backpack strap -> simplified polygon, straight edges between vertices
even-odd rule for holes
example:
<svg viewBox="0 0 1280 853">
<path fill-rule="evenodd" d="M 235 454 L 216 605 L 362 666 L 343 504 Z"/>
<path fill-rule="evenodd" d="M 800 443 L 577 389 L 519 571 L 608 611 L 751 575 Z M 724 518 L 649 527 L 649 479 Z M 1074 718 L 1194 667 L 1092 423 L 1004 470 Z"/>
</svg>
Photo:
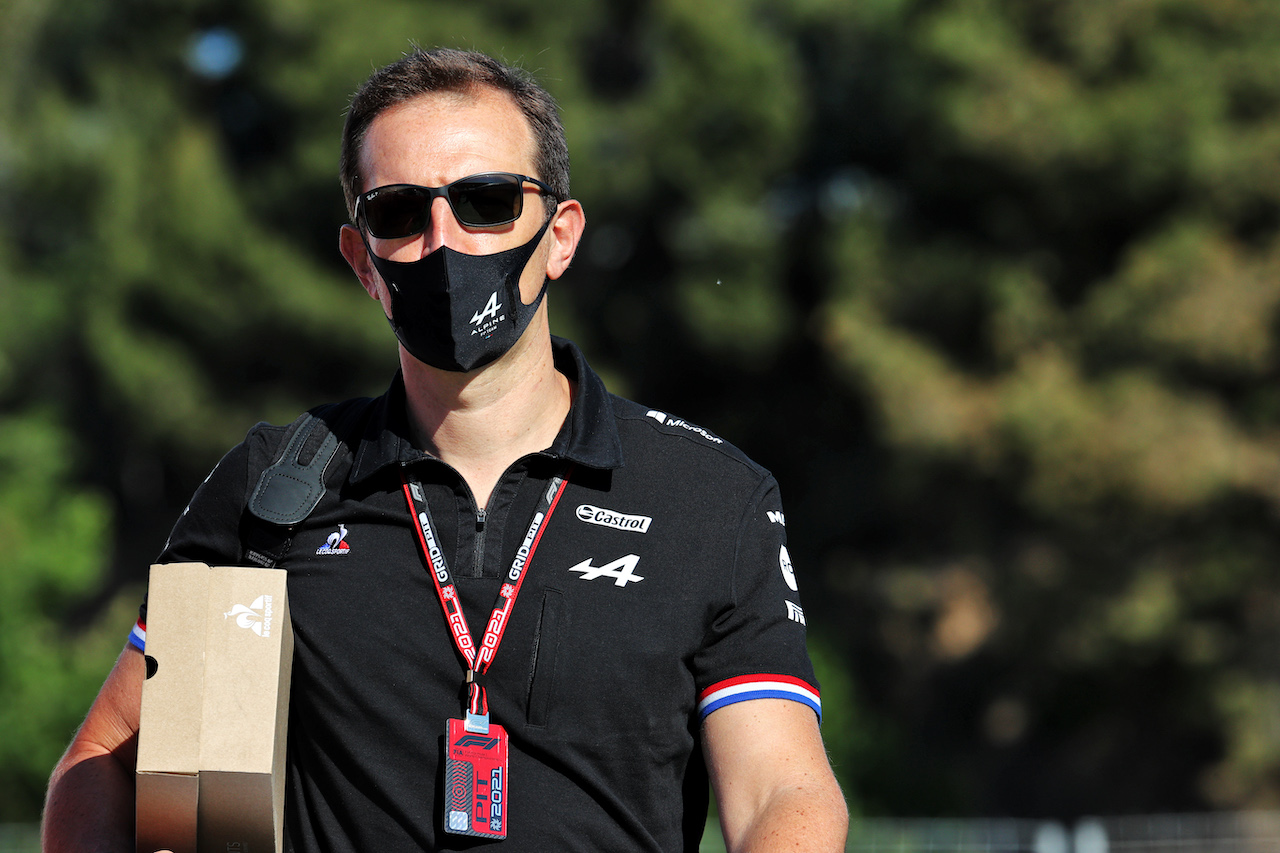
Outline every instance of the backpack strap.
<svg viewBox="0 0 1280 853">
<path fill-rule="evenodd" d="M 289 549 L 295 528 L 316 508 L 326 491 L 325 474 L 336 454 L 340 443 L 325 421 L 308 412 L 300 416 L 291 427 L 292 434 L 274 463 L 263 470 L 246 506 L 245 524 L 242 530 L 245 560 L 261 567 L 274 567 Z M 304 452 L 310 446 L 317 447 L 304 464 Z"/>
</svg>

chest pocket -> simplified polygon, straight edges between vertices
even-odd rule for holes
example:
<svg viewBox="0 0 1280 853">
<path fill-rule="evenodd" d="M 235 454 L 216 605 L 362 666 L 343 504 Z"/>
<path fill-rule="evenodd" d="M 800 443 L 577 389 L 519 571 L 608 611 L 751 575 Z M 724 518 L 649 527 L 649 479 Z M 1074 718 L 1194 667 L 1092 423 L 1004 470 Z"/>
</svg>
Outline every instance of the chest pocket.
<svg viewBox="0 0 1280 853">
<path fill-rule="evenodd" d="M 548 723 L 551 701 L 554 691 L 564 623 L 566 603 L 563 592 L 555 589 L 547 589 L 544 594 L 530 662 L 530 676 L 528 698 L 527 722 L 530 726 L 545 727 Z"/>
</svg>

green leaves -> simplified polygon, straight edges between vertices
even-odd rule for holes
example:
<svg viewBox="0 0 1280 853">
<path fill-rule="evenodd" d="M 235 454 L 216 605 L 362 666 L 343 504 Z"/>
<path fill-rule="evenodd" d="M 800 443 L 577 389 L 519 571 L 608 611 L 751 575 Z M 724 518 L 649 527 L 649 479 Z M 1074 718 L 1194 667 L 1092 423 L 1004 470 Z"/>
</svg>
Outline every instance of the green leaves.
<svg viewBox="0 0 1280 853">
<path fill-rule="evenodd" d="M 118 607 L 109 632 L 64 633 L 63 622 L 103 580 L 107 554 L 112 538 L 110 509 L 103 497 L 74 484 L 75 455 L 67 436 L 48 414 L 28 412 L 0 415 L 0 542 L 4 542 L 5 568 L 0 574 L 0 691 L 0 725 L 7 733 L 0 747 L 0 820 L 29 820 L 38 813 L 49 772 L 83 716 L 124 640 L 119 630 L 121 611 Z"/>
<path fill-rule="evenodd" d="M 475 46 L 531 68 L 561 100 L 589 229 L 573 269 L 551 289 L 555 329 L 576 338 L 618 391 L 715 429 L 775 471 L 787 492 L 793 547 L 821 667 L 849 721 L 875 735 L 831 738 L 851 794 L 888 811 L 1047 813 L 1064 803 L 1095 812 L 1265 803 L 1276 765 L 1264 724 L 1276 673 L 1260 650 L 1275 645 L 1274 514 L 1280 503 L 1280 394 L 1276 315 L 1280 296 L 1280 6 L 1262 2 L 1031 0 L 728 0 L 714 4 L 571 1 L 551 10 L 530 0 L 211 3 L 16 1 L 0 9 L 0 525 L 24 570 L 0 573 L 0 726 L 13 719 L 33 748 L 0 753 L 0 800 L 33 814 L 39 763 L 57 752 L 123 638 L 147 562 L 206 469 L 258 419 L 286 422 L 310 404 L 383 389 L 395 364 L 391 333 L 335 251 L 345 215 L 335 173 L 346 98 L 370 71 L 417 43 Z M 214 29 L 240 49 L 239 62 L 214 75 L 191 65 L 190 49 Z M 43 723 L 6 705 L 8 694 L 50 709 Z M 1002 782 L 1005 767 L 1023 768 L 1016 793 Z"/>
</svg>

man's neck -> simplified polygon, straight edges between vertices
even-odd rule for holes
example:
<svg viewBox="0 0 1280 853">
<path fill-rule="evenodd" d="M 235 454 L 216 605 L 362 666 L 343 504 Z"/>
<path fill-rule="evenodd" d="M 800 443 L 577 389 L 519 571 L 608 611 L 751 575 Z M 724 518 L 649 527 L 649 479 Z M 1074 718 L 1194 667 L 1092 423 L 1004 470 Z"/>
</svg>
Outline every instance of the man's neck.
<svg viewBox="0 0 1280 853">
<path fill-rule="evenodd" d="M 510 465 L 522 456 L 544 450 L 552 444 L 568 413 L 573 396 L 569 380 L 555 369 L 549 335 L 525 336 L 507 355 L 478 372 L 467 374 L 444 372 L 427 366 L 402 353 L 408 411 L 414 444 L 456 468 L 473 491 L 478 507 L 484 507 L 497 480 Z"/>
</svg>

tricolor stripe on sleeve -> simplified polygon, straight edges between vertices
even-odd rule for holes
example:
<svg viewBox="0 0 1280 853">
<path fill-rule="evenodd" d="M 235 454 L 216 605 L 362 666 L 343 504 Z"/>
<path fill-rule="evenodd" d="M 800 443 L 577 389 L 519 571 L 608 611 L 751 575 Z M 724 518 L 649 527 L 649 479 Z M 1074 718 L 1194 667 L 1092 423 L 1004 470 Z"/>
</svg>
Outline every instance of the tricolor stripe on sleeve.
<svg viewBox="0 0 1280 853">
<path fill-rule="evenodd" d="M 732 678 L 713 684 L 699 695 L 698 711 L 700 720 L 721 707 L 743 701 L 765 698 L 781 698 L 799 702 L 808 706 L 821 718 L 821 705 L 819 693 L 803 680 L 789 676 L 770 674 L 757 674 Z"/>
<path fill-rule="evenodd" d="M 129 635 L 129 642 L 140 650 L 145 652 L 146 636 L 146 626 L 140 619 L 135 625 Z"/>
</svg>

